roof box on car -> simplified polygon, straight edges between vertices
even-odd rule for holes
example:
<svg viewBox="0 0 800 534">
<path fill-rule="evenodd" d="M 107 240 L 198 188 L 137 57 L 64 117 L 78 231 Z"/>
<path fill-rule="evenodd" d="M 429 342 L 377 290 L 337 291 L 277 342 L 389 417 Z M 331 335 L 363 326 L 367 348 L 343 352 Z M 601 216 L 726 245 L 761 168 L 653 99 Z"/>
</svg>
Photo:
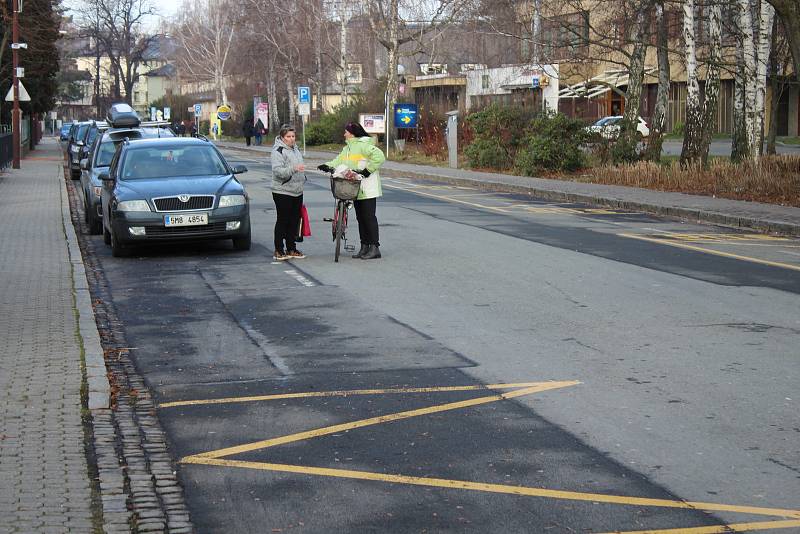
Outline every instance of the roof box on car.
<svg viewBox="0 0 800 534">
<path fill-rule="evenodd" d="M 135 110 L 129 105 L 125 103 L 118 103 L 111 106 L 107 114 L 107 121 L 111 126 L 116 128 L 121 127 L 135 127 L 140 124 L 141 120 Z"/>
</svg>

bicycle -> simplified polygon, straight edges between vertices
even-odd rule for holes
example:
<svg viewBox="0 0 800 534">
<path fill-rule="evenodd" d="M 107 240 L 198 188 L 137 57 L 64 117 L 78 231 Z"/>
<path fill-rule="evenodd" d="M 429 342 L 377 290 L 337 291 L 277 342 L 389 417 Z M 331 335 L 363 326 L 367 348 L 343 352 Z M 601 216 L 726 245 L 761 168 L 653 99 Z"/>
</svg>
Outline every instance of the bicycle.
<svg viewBox="0 0 800 534">
<path fill-rule="evenodd" d="M 324 219 L 332 222 L 332 237 L 335 244 L 335 252 L 334 261 L 338 263 L 341 251 L 342 243 L 344 240 L 344 250 L 349 251 L 355 251 L 355 245 L 347 245 L 346 230 L 347 226 L 349 209 L 353 206 L 353 202 L 357 197 L 360 187 L 360 181 L 354 177 L 336 177 L 331 172 L 331 190 L 336 201 L 333 219 Z"/>
</svg>

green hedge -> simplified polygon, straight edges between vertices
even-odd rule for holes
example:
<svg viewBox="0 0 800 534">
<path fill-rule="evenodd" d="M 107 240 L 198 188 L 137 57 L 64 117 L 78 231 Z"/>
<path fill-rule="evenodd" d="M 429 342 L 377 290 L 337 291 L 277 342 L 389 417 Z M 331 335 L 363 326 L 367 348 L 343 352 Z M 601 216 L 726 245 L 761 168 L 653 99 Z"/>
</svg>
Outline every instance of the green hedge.
<svg viewBox="0 0 800 534">
<path fill-rule="evenodd" d="M 532 120 L 526 129 L 526 134 L 518 151 L 514 167 L 523 174 L 533 174 L 543 170 L 574 171 L 586 165 L 586 158 L 582 147 L 589 138 L 582 120 L 571 119 L 560 113 L 542 115 Z"/>
<path fill-rule="evenodd" d="M 358 114 L 362 106 L 360 97 L 354 97 L 349 100 L 347 104 L 337 106 L 332 112 L 324 114 L 316 120 L 305 125 L 306 144 L 310 145 L 319 145 L 343 142 L 343 138 L 344 126 L 349 122 L 353 122 L 358 121 Z"/>
</svg>

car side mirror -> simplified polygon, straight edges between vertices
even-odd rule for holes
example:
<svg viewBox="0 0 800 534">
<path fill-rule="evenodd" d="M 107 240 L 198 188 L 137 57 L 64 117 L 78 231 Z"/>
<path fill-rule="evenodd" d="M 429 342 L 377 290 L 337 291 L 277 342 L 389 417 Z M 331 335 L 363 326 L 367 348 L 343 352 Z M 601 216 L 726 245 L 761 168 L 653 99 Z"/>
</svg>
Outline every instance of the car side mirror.
<svg viewBox="0 0 800 534">
<path fill-rule="evenodd" d="M 104 182 L 111 181 L 113 181 L 113 178 L 111 178 L 108 172 L 100 172 L 97 178 Z"/>
<path fill-rule="evenodd" d="M 88 168 L 88 159 L 82 159 L 80 162 L 80 168 L 83 170 L 87 170 Z"/>
<path fill-rule="evenodd" d="M 232 168 L 233 174 L 239 174 L 246 173 L 248 170 L 246 166 L 242 165 L 237 165 Z"/>
<path fill-rule="evenodd" d="M 79 141 L 76 142 L 76 145 L 80 147 L 83 147 L 84 146 L 84 142 L 79 140 Z"/>
</svg>

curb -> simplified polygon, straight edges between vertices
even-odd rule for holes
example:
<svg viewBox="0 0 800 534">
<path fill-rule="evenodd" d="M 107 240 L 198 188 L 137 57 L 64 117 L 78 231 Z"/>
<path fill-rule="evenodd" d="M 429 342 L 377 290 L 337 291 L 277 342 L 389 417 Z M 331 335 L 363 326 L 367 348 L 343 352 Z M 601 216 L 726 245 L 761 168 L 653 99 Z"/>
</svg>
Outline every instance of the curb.
<svg viewBox="0 0 800 534">
<path fill-rule="evenodd" d="M 88 389 L 88 410 L 105 409 L 110 408 L 111 394 L 111 389 L 108 379 L 104 356 L 92 306 L 90 292 L 84 264 L 77 237 L 71 218 L 67 187 L 63 177 L 60 177 L 61 185 L 61 204 L 62 220 L 67 238 L 68 253 L 72 267 L 73 286 L 75 290 L 75 297 L 78 314 L 78 326 L 84 349 L 85 355 L 86 376 Z"/>
<path fill-rule="evenodd" d="M 535 196 L 549 201 L 585 203 L 603 207 L 643 212 L 651 214 L 735 228 L 744 228 L 760 232 L 778 234 L 800 238 L 800 224 L 748 216 L 734 215 L 717 211 L 671 205 L 664 205 L 596 195 L 567 192 L 556 189 L 544 189 L 537 187 L 511 184 L 467 178 L 458 178 L 427 172 L 403 171 L 382 167 L 381 174 L 388 177 L 424 179 L 452 185 L 468 186 L 490 191 L 518 193 Z M 246 152 L 262 152 L 246 147 L 241 147 L 224 144 L 224 148 Z M 315 157 L 308 157 L 309 160 L 316 161 Z"/>
</svg>

